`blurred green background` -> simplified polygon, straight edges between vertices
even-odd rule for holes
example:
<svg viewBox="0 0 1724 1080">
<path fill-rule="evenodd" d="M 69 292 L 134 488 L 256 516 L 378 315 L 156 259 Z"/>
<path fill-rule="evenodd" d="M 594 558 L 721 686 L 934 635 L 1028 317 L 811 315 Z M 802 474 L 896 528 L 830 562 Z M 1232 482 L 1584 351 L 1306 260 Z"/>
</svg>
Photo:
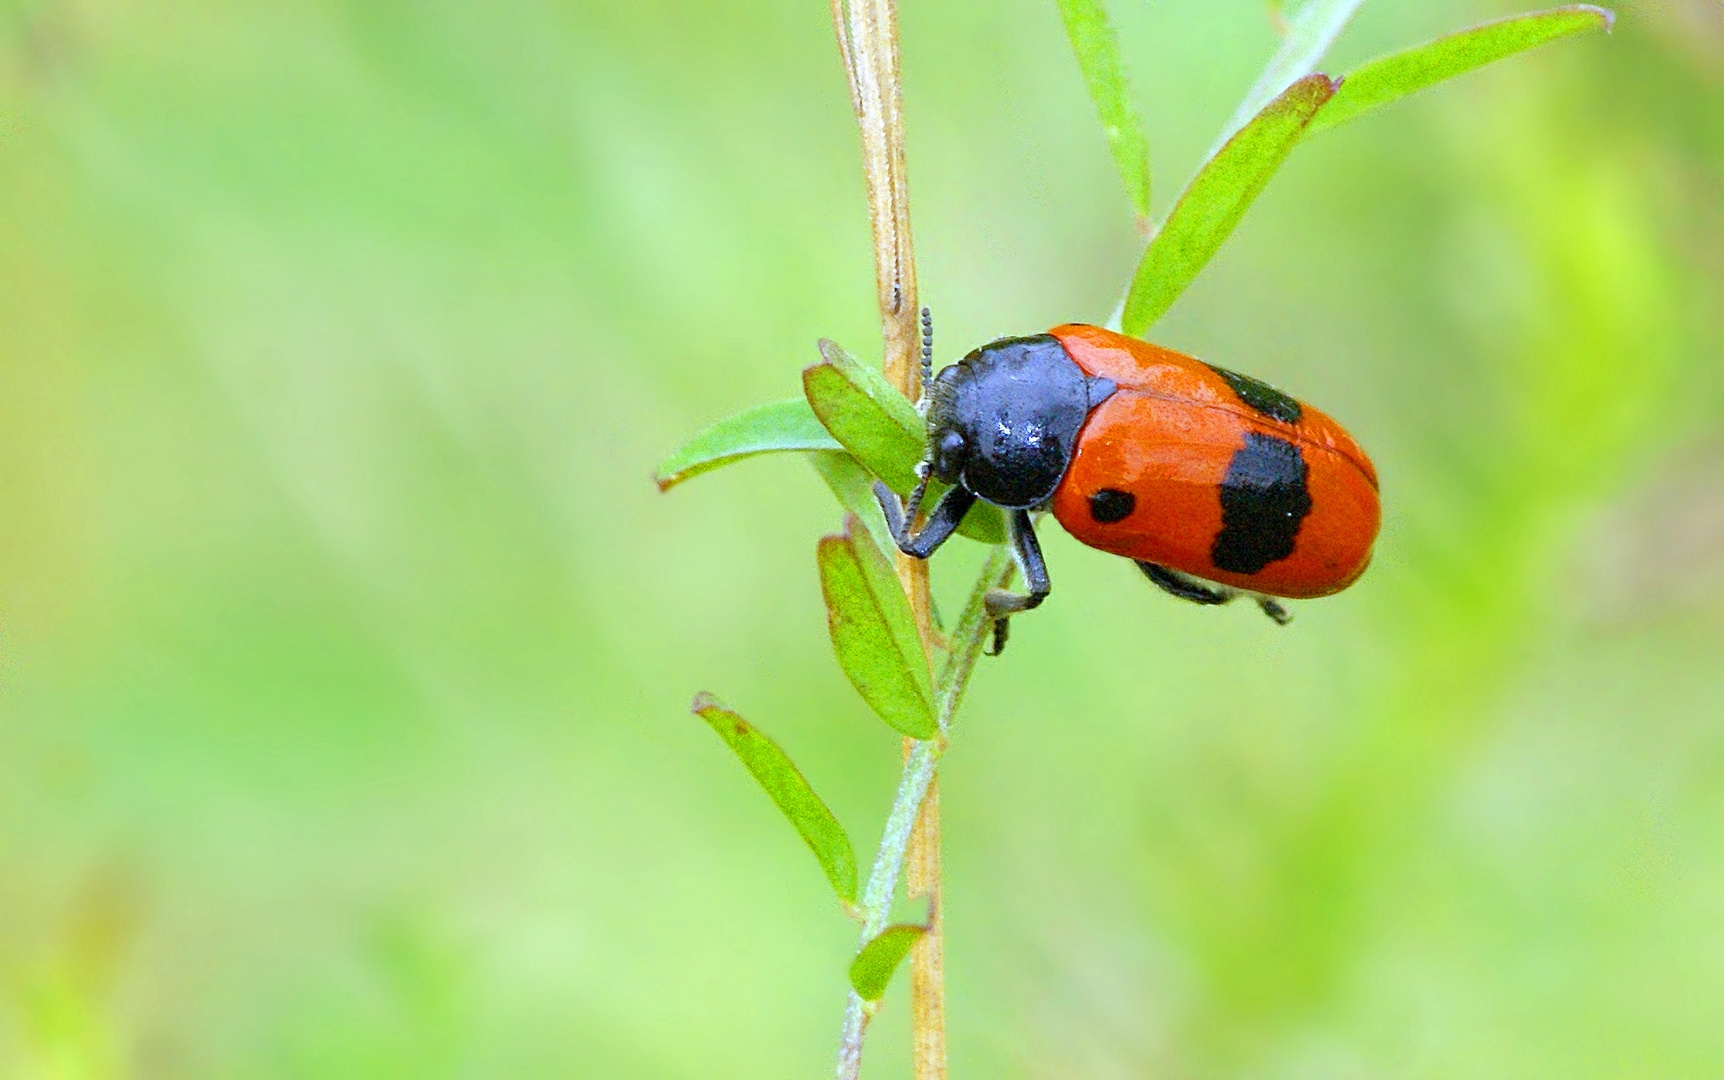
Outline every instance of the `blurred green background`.
<svg viewBox="0 0 1724 1080">
<path fill-rule="evenodd" d="M 751 462 L 659 496 L 650 470 L 689 431 L 747 405 L 792 396 L 819 335 L 878 352 L 857 142 L 824 2 L 4 0 L 0 40 L 0 1071 L 3 1077 L 796 1077 L 830 1070 L 853 935 L 810 856 L 686 703 L 709 688 L 780 739 L 870 853 L 896 778 L 898 741 L 868 714 L 830 658 L 812 553 L 838 515 L 813 471 L 793 458 Z M 1056 595 L 977 676 L 944 775 L 953 1073 L 959 1077 L 1691 1077 L 1724 1075 L 1724 12 L 1711 0 L 1626 2 L 1616 34 L 1556 44 L 1304 145 L 1203 278 L 1156 330 L 1159 341 L 1268 379 L 1345 421 L 1382 472 L 1386 523 L 1372 573 L 1279 632 L 1252 609 L 1184 606 L 1046 525 Z M 907 0 L 902 16 L 915 230 L 943 363 L 990 337 L 1109 315 L 1140 244 L 1051 0 Z M 1121 0 L 1113 5 L 1152 141 L 1160 207 L 1175 193 L 1276 44 L 1261 0 Z M 1498 0 L 1366 4 L 1328 69 L 1516 8 Z M 872 1032 L 868 1076 L 904 1074 L 902 985 Z M 937 560 L 936 589 L 950 600 L 976 547 Z"/>
</svg>

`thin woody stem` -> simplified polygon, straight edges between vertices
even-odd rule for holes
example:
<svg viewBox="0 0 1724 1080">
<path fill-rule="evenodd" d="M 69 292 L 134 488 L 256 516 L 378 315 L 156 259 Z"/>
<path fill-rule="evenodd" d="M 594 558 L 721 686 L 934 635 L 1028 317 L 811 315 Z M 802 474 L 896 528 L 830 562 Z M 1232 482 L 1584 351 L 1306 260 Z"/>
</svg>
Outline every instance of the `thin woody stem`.
<svg viewBox="0 0 1724 1080">
<path fill-rule="evenodd" d="M 940 738 L 925 742 L 913 742 L 870 874 L 865 884 L 858 906 L 862 916 L 861 941 L 868 941 L 886 927 L 898 879 L 909 855 L 911 832 L 920 819 L 950 727 L 968 681 L 993 625 L 986 611 L 986 597 L 992 590 L 1008 586 L 1016 564 L 1004 546 L 994 549 L 977 578 L 970 597 L 950 635 L 949 645 L 936 687 Z M 844 1018 L 836 1074 L 839 1080 L 856 1080 L 859 1074 L 863 1041 L 872 1011 L 853 990 L 849 995 Z"/>
<path fill-rule="evenodd" d="M 927 899 L 926 931 L 911 953 L 912 999 L 912 1059 L 914 1080 L 944 1080 L 946 1059 L 946 1044 L 942 922 L 940 804 L 937 775 L 932 777 L 913 831 L 906 866 L 906 894 L 913 899 Z"/>
<path fill-rule="evenodd" d="M 905 163 L 896 0 L 831 0 L 835 34 L 844 64 L 860 133 L 873 240 L 883 345 L 883 373 L 912 402 L 920 397 L 918 302 Z M 902 860 L 909 856 L 908 893 L 929 901 L 929 928 L 912 953 L 912 1030 L 915 1080 L 943 1080 L 945 1073 L 944 995 L 940 912 L 939 810 L 937 797 L 924 797 L 934 785 L 938 755 L 928 744 L 905 739 L 905 774 L 864 900 L 864 942 L 883 929 Z M 895 567 L 914 614 L 925 656 L 935 652 L 926 562 L 897 554 Z M 840 1079 L 856 1076 L 869 1012 L 854 993 L 847 1008 L 837 1072 Z M 906 816 L 911 825 L 905 847 L 899 848 L 893 825 Z"/>
<path fill-rule="evenodd" d="M 879 934 L 886 927 L 898 879 L 903 868 L 912 833 L 944 747 L 944 739 L 913 743 L 914 748 L 906 762 L 875 860 L 858 905 L 863 916 L 860 940 L 864 942 Z M 849 995 L 843 1025 L 836 1074 L 839 1080 L 854 1080 L 859 1075 L 863 1040 L 871 1013 L 869 1006 L 852 990 Z"/>
<path fill-rule="evenodd" d="M 911 234 L 904 147 L 895 0 L 831 0 L 836 35 L 845 64 L 862 143 L 863 161 L 872 230 L 884 349 L 883 372 L 913 401 L 917 396 L 919 334 L 916 275 Z"/>
</svg>

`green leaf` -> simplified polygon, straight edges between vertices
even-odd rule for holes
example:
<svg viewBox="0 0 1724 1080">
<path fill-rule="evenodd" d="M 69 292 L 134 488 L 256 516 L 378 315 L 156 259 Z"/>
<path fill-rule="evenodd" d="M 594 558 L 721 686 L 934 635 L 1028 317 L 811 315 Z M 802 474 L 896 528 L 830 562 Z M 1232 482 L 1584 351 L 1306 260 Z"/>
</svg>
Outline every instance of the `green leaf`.
<svg viewBox="0 0 1724 1080">
<path fill-rule="evenodd" d="M 1140 337 L 1163 315 L 1214 254 L 1297 143 L 1308 123 L 1335 93 L 1335 83 L 1320 73 L 1295 82 L 1222 147 L 1191 182 L 1150 242 L 1136 272 L 1122 318 L 1123 332 Z"/>
<path fill-rule="evenodd" d="M 862 946 L 852 962 L 849 973 L 851 984 L 859 996 L 867 1001 L 879 1001 L 884 995 L 891 978 L 905 957 L 928 930 L 925 926 L 910 924 L 898 924 L 886 928 Z"/>
<path fill-rule="evenodd" d="M 1096 105 L 1113 157 L 1138 218 L 1147 218 L 1150 211 L 1151 182 L 1147 133 L 1133 104 L 1120 53 L 1118 38 L 1099 0 L 1058 0 L 1067 33 L 1089 92 Z"/>
<path fill-rule="evenodd" d="M 1615 14 L 1593 5 L 1571 5 L 1485 23 L 1370 62 L 1345 77 L 1335 97 L 1309 125 L 1306 135 L 1337 126 L 1375 108 L 1397 101 L 1435 84 L 1520 52 L 1568 35 L 1593 30 L 1611 30 Z"/>
<path fill-rule="evenodd" d="M 821 538 L 817 553 L 822 589 L 828 611 L 830 635 L 841 666 L 862 697 L 885 723 L 902 733 L 918 739 L 932 739 L 937 733 L 929 668 L 912 611 L 894 569 L 853 515 L 847 515 L 843 534 Z"/>
<path fill-rule="evenodd" d="M 882 551 L 890 551 L 896 546 L 872 489 L 875 478 L 847 452 L 839 450 L 810 454 L 809 460 L 845 510 L 859 518 L 867 528 L 870 535 Z"/>
<path fill-rule="evenodd" d="M 822 340 L 819 345 L 825 360 L 804 370 L 803 383 L 808 403 L 828 432 L 872 474 L 878 477 L 901 496 L 907 495 L 918 482 L 915 470 L 926 450 L 926 423 L 906 398 L 877 370 L 858 361 L 833 341 Z M 1005 538 L 1004 520 L 997 508 L 979 501 L 966 516 L 958 532 L 987 544 L 1003 543 Z M 931 484 L 923 505 L 931 508 L 949 486 L 936 482 Z"/>
<path fill-rule="evenodd" d="M 1335 41 L 1362 4 L 1364 0 L 1311 0 L 1286 20 L 1286 31 L 1280 48 L 1245 95 L 1209 156 L 1214 157 L 1231 137 L 1241 130 L 1271 102 L 1283 95 L 1290 86 L 1314 72 Z M 1279 5 L 1272 5 L 1272 17 L 1279 15 Z"/>
<path fill-rule="evenodd" d="M 748 457 L 767 452 L 835 450 L 840 448 L 811 410 L 806 400 L 790 400 L 755 407 L 720 421 L 698 433 L 667 457 L 655 473 L 654 479 L 661 492 L 693 476 Z"/>
<path fill-rule="evenodd" d="M 818 344 L 825 362 L 808 367 L 802 375 L 807 402 L 826 429 L 868 469 L 902 494 L 918 482 L 913 469 L 923 456 L 926 444 L 925 425 L 912 404 L 876 369 L 855 359 L 836 343 L 824 339 Z"/>
<path fill-rule="evenodd" d="M 691 710 L 702 717 L 729 746 L 794 827 L 817 858 L 836 892 L 847 905 L 855 902 L 858 886 L 858 870 L 850 839 L 825 803 L 816 795 L 806 779 L 776 743 L 708 693 L 702 692 L 693 699 Z"/>
</svg>

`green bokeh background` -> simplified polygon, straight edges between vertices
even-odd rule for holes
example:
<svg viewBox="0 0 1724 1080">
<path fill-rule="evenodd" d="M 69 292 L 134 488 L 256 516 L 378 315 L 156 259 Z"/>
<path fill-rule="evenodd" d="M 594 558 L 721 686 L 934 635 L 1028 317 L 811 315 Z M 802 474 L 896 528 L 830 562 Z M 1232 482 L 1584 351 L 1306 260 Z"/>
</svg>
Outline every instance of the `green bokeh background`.
<svg viewBox="0 0 1724 1080">
<path fill-rule="evenodd" d="M 812 559 L 837 513 L 811 469 L 792 459 L 754 461 L 660 496 L 648 474 L 687 432 L 743 406 L 792 395 L 823 334 L 869 356 L 878 344 L 856 137 L 823 2 L 5 0 L 0 6 L 0 1076 L 60 1080 L 130 1077 L 792 1077 L 829 1071 L 853 931 L 796 838 L 686 703 L 710 688 L 782 741 L 868 852 L 890 801 L 899 750 L 832 663 Z M 1056 595 L 978 675 L 943 775 L 953 1075 L 1040 1078 L 1698 1077 L 1724 1075 L 1724 15 L 1711 0 L 1630 0 L 1616 29 L 1498 66 L 1303 146 L 1156 338 L 1274 382 L 1342 419 L 1376 457 L 1387 516 L 1372 572 L 1279 631 L 1250 609 L 1184 606 L 1046 525 Z M 902 13 L 911 177 L 922 281 L 946 361 L 990 337 L 1110 314 L 1140 243 L 1050 0 L 907 0 Z M 1166 205 L 1276 43 L 1259 0 L 1115 2 Z M 1329 69 L 1515 8 L 1497 0 L 1367 4 Z M 902 986 L 874 1028 L 867 1075 L 905 1074 Z M 938 559 L 935 588 L 950 602 L 977 547 Z"/>
</svg>

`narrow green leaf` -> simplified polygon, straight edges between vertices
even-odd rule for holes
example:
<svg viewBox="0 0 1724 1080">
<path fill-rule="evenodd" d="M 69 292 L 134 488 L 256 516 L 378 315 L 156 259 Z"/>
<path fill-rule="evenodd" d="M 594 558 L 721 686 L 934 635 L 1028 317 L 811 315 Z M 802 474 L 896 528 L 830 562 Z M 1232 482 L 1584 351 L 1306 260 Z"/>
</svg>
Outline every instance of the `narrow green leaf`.
<svg viewBox="0 0 1724 1080">
<path fill-rule="evenodd" d="M 1122 316 L 1123 332 L 1140 337 L 1163 315 L 1215 253 L 1298 142 L 1307 124 L 1335 93 L 1335 83 L 1320 73 L 1297 81 L 1233 136 L 1194 178 L 1150 242 L 1137 269 Z"/>
<path fill-rule="evenodd" d="M 866 1001 L 878 1001 L 882 999 L 893 975 L 905 957 L 926 932 L 926 926 L 910 924 L 898 924 L 886 928 L 862 946 L 852 962 L 849 973 L 851 984 L 859 996 Z"/>
<path fill-rule="evenodd" d="M 930 739 L 937 734 L 928 664 L 909 602 L 890 563 L 854 516 L 847 514 L 844 533 L 821 539 L 817 553 L 822 589 L 828 611 L 830 635 L 841 666 L 862 697 L 886 724 L 917 739 Z"/>
<path fill-rule="evenodd" d="M 1149 217 L 1151 184 L 1148 141 L 1142 120 L 1133 104 L 1116 34 L 1099 0 L 1058 0 L 1067 33 L 1089 92 L 1096 105 L 1113 157 L 1138 218 Z"/>
<path fill-rule="evenodd" d="M 666 458 L 655 473 L 654 479 L 661 492 L 693 476 L 748 457 L 767 452 L 833 450 L 840 448 L 811 410 L 806 400 L 797 399 L 759 406 L 719 421 L 695 435 Z"/>
<path fill-rule="evenodd" d="M 796 829 L 820 863 L 838 896 L 849 905 L 855 902 L 858 886 L 858 873 L 853 848 L 845 831 L 799 770 L 776 743 L 708 693 L 702 692 L 693 699 L 690 710 L 702 717 L 727 744 Z"/>
<path fill-rule="evenodd" d="M 882 551 L 891 551 L 895 545 L 872 489 L 875 478 L 847 452 L 838 450 L 814 453 L 809 456 L 810 462 L 846 511 L 858 517 L 868 529 L 869 534 Z"/>
<path fill-rule="evenodd" d="M 1336 126 L 1369 111 L 1415 93 L 1437 83 L 1564 36 L 1592 30 L 1611 30 L 1614 13 L 1591 5 L 1570 5 L 1482 24 L 1367 63 L 1345 77 L 1333 100 L 1319 113 L 1306 130 L 1307 135 Z"/>
<path fill-rule="evenodd" d="M 926 425 L 913 406 L 877 370 L 858 361 L 833 341 L 822 340 L 819 345 L 825 360 L 804 370 L 803 383 L 808 403 L 828 432 L 871 473 L 903 497 L 918 483 L 915 468 L 925 455 Z M 978 502 L 967 514 L 958 532 L 989 545 L 1005 542 L 1004 520 L 997 508 Z M 931 483 L 924 505 L 931 507 L 947 489 L 946 484 Z"/>
<path fill-rule="evenodd" d="M 825 362 L 808 367 L 802 375 L 807 402 L 826 429 L 867 468 L 896 491 L 906 492 L 917 482 L 913 467 L 922 459 L 926 444 L 925 425 L 912 404 L 876 369 L 855 359 L 836 343 L 824 339 L 818 344 Z"/>
<path fill-rule="evenodd" d="M 1315 72 L 1330 48 L 1362 4 L 1364 0 L 1309 0 L 1298 12 L 1287 18 L 1282 44 L 1243 99 L 1223 130 L 1209 156 L 1214 157 L 1225 143 L 1297 81 Z M 1280 4 L 1271 6 L 1272 18 L 1280 15 Z"/>
</svg>

